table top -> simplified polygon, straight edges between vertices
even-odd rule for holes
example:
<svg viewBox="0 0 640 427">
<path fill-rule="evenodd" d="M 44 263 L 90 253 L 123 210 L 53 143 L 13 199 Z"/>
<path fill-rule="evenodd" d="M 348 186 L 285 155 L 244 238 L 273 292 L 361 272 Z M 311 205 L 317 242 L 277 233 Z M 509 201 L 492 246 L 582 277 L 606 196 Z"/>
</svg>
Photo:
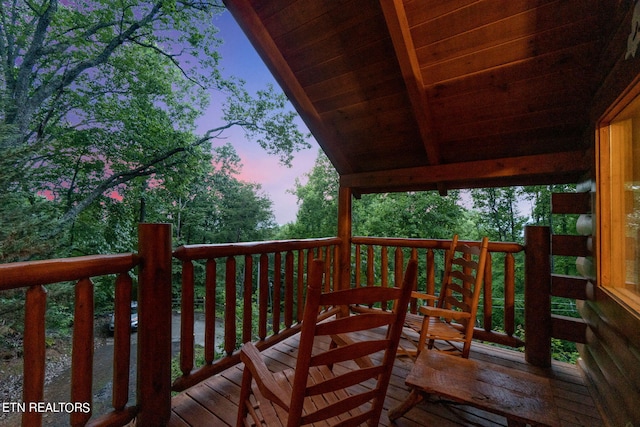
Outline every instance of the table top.
<svg viewBox="0 0 640 427">
<path fill-rule="evenodd" d="M 549 379 L 526 372 L 487 362 L 480 362 L 441 353 L 437 351 L 427 350 L 419 355 L 406 381 L 407 385 L 430 394 L 435 394 L 451 400 L 466 404 L 504 416 L 511 420 L 539 425 L 557 426 L 560 424 Z"/>
</svg>

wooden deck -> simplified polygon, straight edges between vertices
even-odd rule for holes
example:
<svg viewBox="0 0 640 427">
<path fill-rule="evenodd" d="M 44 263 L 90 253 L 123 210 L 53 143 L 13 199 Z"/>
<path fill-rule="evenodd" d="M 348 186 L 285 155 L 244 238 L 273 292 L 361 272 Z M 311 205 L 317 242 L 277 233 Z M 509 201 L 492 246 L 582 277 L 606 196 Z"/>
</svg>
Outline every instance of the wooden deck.
<svg viewBox="0 0 640 427">
<path fill-rule="evenodd" d="M 577 366 L 564 363 L 555 362 L 550 369 L 535 368 L 526 364 L 522 353 L 473 343 L 472 347 L 471 358 L 480 361 L 489 361 L 517 370 L 522 370 L 550 378 L 553 389 L 554 399 L 563 427 L 586 426 L 604 426 L 599 413 L 591 396 L 591 391 Z M 242 372 L 242 365 L 238 365 L 191 388 L 173 398 L 171 419 L 168 426 L 223 426 L 235 424 Z M 505 418 L 467 406 L 433 400 L 423 402 L 411 410 L 403 417 L 391 423 L 387 416 L 387 410 L 405 398 L 410 392 L 404 381 L 412 366 L 412 359 L 405 357 L 397 357 L 380 422 L 381 426 L 413 426 L 436 425 L 440 427 L 455 426 L 506 426 L 507 422 Z M 263 352 L 267 365 L 274 371 L 294 366 L 298 343 L 297 335 Z"/>
</svg>

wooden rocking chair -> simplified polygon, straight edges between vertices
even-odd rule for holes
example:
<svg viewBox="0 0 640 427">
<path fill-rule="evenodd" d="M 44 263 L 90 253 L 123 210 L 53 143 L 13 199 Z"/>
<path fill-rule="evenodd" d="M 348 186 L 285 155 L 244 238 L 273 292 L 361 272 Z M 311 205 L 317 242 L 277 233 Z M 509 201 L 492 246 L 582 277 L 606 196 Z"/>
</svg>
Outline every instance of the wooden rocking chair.
<svg viewBox="0 0 640 427">
<path fill-rule="evenodd" d="M 474 329 L 478 303 L 483 280 L 488 248 L 488 238 L 484 237 L 479 246 L 475 246 L 458 243 L 458 236 L 455 235 L 446 257 L 443 283 L 438 297 L 416 292 L 412 292 L 412 297 L 427 301 L 437 301 L 436 306 L 425 304 L 418 308 L 420 314 L 407 314 L 405 322 L 406 326 L 419 333 L 419 339 L 416 345 L 418 355 L 424 348 L 426 344 L 430 350 L 435 344 L 437 349 L 450 352 L 468 358 Z M 437 347 L 436 341 L 447 343 L 445 348 Z"/>
<path fill-rule="evenodd" d="M 296 368 L 274 373 L 269 371 L 253 343 L 245 343 L 241 351 L 241 359 L 245 363 L 238 415 L 237 425 L 278 426 L 296 427 L 326 420 L 322 425 L 341 426 L 356 426 L 366 423 L 370 426 L 377 426 L 385 397 L 417 267 L 415 261 L 409 262 L 401 288 L 367 287 L 321 293 L 322 278 L 324 261 L 314 260 L 311 269 L 301 330 Z M 356 342 L 350 339 L 332 340 L 329 346 L 329 337 L 344 337 L 354 332 L 377 328 L 386 328 L 385 338 Z M 336 313 L 349 313 L 349 308 L 358 308 L 357 313 L 346 317 L 338 315 L 320 323 L 315 322 L 321 306 L 335 307 Z M 369 307 L 379 301 L 394 301 L 393 310 L 385 311 Z M 320 352 L 314 346 L 314 339 L 320 336 L 327 336 L 325 344 L 328 350 Z M 381 353 L 381 357 L 369 358 L 374 353 Z M 363 358 L 374 362 L 360 363 Z M 345 364 L 351 365 L 352 370 L 345 369 Z M 366 387 L 358 385 L 366 381 Z"/>
</svg>

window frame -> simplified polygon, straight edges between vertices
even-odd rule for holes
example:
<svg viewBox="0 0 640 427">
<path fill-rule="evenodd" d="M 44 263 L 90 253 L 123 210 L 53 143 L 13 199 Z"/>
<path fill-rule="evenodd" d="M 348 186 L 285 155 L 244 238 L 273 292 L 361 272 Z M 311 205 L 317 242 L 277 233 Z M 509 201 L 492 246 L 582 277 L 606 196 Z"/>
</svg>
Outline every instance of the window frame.
<svg viewBox="0 0 640 427">
<path fill-rule="evenodd" d="M 619 149 L 613 145 L 612 134 L 628 124 L 624 122 L 624 114 L 628 107 L 640 105 L 640 76 L 629 87 L 613 104 L 597 123 L 595 139 L 596 214 L 597 225 L 596 232 L 597 251 L 596 256 L 598 287 L 621 304 L 636 314 L 640 314 L 640 291 L 634 291 L 626 288 L 626 272 L 624 264 L 625 249 L 619 242 L 619 235 L 624 235 L 626 224 L 624 220 L 625 201 L 624 188 L 624 168 L 612 165 L 623 165 L 624 149 Z M 636 242 L 635 251 L 640 251 L 640 237 Z M 635 126 L 640 126 L 640 121 Z"/>
</svg>

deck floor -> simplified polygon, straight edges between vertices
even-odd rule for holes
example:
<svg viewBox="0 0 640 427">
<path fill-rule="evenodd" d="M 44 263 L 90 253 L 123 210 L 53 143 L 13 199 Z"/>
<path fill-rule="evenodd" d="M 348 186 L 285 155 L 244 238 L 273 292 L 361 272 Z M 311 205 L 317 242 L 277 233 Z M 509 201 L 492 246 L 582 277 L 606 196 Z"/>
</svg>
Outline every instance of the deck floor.
<svg viewBox="0 0 640 427">
<path fill-rule="evenodd" d="M 526 364 L 522 353 L 473 343 L 471 359 L 486 361 L 548 377 L 552 385 L 555 403 L 563 427 L 586 426 L 604 426 L 599 413 L 594 403 L 587 382 L 577 367 L 571 364 L 554 362 L 551 369 L 536 368 Z M 175 396 L 172 400 L 172 411 L 169 426 L 231 426 L 235 425 L 243 365 L 237 365 Z M 387 418 L 387 410 L 401 401 L 410 393 L 404 381 L 412 366 L 411 358 L 397 356 L 380 423 L 383 426 L 415 426 L 436 425 L 440 427 L 455 426 L 506 426 L 507 422 L 505 418 L 467 406 L 433 400 L 424 401 L 393 423 Z M 273 372 L 294 366 L 299 340 L 297 335 L 263 352 L 266 363 Z"/>
</svg>

